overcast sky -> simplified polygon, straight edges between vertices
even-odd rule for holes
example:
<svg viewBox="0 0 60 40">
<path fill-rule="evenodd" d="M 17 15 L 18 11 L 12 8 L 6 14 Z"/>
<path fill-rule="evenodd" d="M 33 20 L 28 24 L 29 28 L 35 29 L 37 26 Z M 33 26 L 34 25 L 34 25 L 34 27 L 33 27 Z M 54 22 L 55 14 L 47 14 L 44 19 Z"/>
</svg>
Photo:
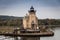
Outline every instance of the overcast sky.
<svg viewBox="0 0 60 40">
<path fill-rule="evenodd" d="M 36 11 L 36 14 L 39 19 L 51 18 L 60 19 L 60 0 L 0 0 L 0 15 L 6 15 L 13 16 L 17 16 L 21 17 L 26 16 L 24 15 L 29 12 L 28 11 L 32 5 Z"/>
</svg>

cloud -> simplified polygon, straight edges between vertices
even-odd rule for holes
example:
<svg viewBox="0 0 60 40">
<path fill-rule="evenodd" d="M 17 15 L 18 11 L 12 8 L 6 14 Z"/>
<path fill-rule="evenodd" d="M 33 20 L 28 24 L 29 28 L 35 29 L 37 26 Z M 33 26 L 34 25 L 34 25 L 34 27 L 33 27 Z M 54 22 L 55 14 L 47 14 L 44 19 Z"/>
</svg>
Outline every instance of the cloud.
<svg viewBox="0 0 60 40">
<path fill-rule="evenodd" d="M 42 4 L 44 6 L 60 6 L 60 0 L 40 0 L 39 3 L 40 4 Z"/>
<path fill-rule="evenodd" d="M 35 9 L 36 11 L 37 9 L 37 13 L 36 13 L 39 19 L 40 18 L 60 18 L 59 15 L 60 17 L 60 0 L 0 0 L 0 15 L 4 15 L 17 16 L 24 16 L 28 11 L 31 5 L 32 6 L 33 5 Z"/>
<path fill-rule="evenodd" d="M 40 7 L 37 11 L 37 15 L 39 18 L 43 18 L 41 19 L 46 18 L 51 18 L 60 19 L 59 15 L 60 17 L 60 7 Z M 40 16 L 38 16 L 38 15 L 39 15 Z"/>
</svg>

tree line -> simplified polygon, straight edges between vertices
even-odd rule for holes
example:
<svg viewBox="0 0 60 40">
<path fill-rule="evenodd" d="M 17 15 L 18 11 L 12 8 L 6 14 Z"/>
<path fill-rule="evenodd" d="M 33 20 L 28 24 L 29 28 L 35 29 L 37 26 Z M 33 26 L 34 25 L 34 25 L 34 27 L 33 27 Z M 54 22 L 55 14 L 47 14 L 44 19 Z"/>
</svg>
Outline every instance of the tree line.
<svg viewBox="0 0 60 40">
<path fill-rule="evenodd" d="M 16 18 L 18 19 L 6 19 L 6 20 L 4 19 L 0 19 L 0 26 L 23 26 L 23 19 Z M 38 25 L 60 25 L 60 19 L 38 19 Z"/>
</svg>

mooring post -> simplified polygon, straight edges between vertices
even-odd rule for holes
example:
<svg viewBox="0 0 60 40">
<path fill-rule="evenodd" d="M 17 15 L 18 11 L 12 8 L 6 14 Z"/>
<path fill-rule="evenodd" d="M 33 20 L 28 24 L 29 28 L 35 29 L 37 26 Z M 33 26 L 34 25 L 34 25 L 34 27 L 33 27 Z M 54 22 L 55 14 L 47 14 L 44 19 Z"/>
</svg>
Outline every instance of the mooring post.
<svg viewBox="0 0 60 40">
<path fill-rule="evenodd" d="M 17 31 L 17 29 L 15 29 L 14 32 L 14 34 L 18 34 Z M 14 40 L 18 40 L 18 37 L 16 36 L 15 35 Z"/>
<path fill-rule="evenodd" d="M 14 37 L 14 40 L 18 40 L 18 37 Z"/>
</svg>

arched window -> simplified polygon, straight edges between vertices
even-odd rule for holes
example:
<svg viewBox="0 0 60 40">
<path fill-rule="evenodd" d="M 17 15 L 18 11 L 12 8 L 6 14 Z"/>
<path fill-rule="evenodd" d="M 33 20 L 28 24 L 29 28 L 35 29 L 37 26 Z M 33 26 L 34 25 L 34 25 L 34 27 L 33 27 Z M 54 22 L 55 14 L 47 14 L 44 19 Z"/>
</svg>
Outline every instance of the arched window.
<svg viewBox="0 0 60 40">
<path fill-rule="evenodd" d="M 31 24 L 32 29 L 34 29 L 35 24 L 33 20 Z"/>
</svg>

